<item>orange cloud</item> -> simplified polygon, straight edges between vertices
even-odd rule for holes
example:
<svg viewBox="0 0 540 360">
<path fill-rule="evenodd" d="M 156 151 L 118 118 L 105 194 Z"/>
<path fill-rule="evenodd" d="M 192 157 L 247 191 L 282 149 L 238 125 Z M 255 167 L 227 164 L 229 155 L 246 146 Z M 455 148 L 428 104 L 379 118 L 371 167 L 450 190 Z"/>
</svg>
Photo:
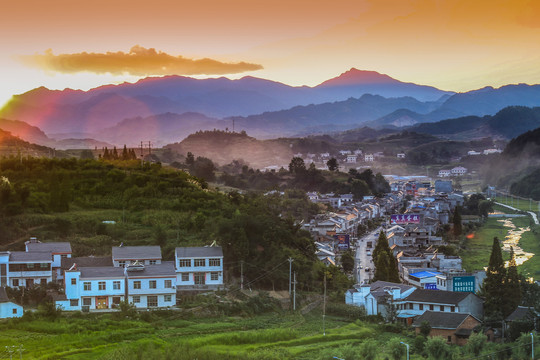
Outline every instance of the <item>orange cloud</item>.
<svg viewBox="0 0 540 360">
<path fill-rule="evenodd" d="M 99 74 L 109 73 L 115 75 L 123 75 L 128 74 L 136 76 L 161 75 L 214 75 L 231 74 L 263 69 L 262 65 L 243 62 L 235 63 L 227 63 L 207 58 L 199 59 L 191 59 L 180 56 L 175 56 L 150 48 L 145 48 L 138 45 L 132 47 L 128 53 L 122 52 L 90 53 L 84 52 L 80 53 L 55 55 L 50 49 L 41 54 L 22 56 L 21 59 L 25 64 L 46 70 L 64 73 L 91 72 Z"/>
</svg>

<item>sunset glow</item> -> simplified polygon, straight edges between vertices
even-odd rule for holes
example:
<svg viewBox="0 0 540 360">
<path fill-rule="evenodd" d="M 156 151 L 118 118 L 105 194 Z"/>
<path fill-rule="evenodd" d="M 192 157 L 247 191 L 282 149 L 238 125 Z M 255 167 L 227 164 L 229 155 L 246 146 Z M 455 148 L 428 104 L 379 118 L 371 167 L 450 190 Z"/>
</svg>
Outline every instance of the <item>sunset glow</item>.
<svg viewBox="0 0 540 360">
<path fill-rule="evenodd" d="M 537 20 L 540 14 L 540 3 L 527 0 L 508 0 L 504 1 L 428 0 L 407 1 L 397 0 L 341 0 L 330 2 L 314 1 L 219 1 L 211 0 L 191 2 L 165 0 L 153 1 L 99 0 L 85 3 L 56 0 L 45 2 L 31 0 L 26 2 L 10 1 L 3 5 L 0 21 L 2 53 L 0 59 L 2 82 L 0 86 L 0 102 L 4 102 L 12 95 L 38 87 L 88 89 L 102 84 L 136 80 L 147 75 L 162 75 L 167 74 L 190 75 L 198 73 L 183 67 L 161 67 L 162 72 L 146 68 L 140 72 L 82 66 L 79 61 L 76 73 L 54 65 L 53 60 L 63 61 L 72 54 L 93 53 L 127 53 L 135 45 L 189 61 L 207 59 L 215 64 L 246 64 L 238 68 L 204 70 L 203 76 L 225 75 L 232 78 L 251 75 L 294 85 L 315 85 L 352 67 L 384 73 L 400 80 L 435 86 L 444 90 L 465 91 L 489 85 L 497 87 L 509 83 L 540 83 L 540 24 Z M 46 57 L 48 49 L 56 56 L 62 54 L 65 59 Z"/>
</svg>

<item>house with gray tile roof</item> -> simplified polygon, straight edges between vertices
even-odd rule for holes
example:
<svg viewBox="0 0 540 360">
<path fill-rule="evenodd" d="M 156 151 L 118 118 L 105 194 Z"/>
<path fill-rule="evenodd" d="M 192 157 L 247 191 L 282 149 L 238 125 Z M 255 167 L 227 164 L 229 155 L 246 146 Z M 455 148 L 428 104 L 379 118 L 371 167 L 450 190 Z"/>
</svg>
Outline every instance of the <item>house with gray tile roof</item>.
<svg viewBox="0 0 540 360">
<path fill-rule="evenodd" d="M 223 287 L 223 252 L 221 247 L 217 246 L 211 246 L 207 247 L 178 247 L 175 251 L 175 264 L 177 276 L 177 285 L 179 290 L 215 290 Z"/>
<path fill-rule="evenodd" d="M 0 252 L 0 286 L 21 287 L 29 287 L 40 284 L 44 285 L 49 282 L 53 281 L 52 258 L 50 253 L 40 252 L 6 251 L 8 252 Z"/>
<path fill-rule="evenodd" d="M 416 330 L 416 334 L 420 335 L 420 328 L 423 322 L 427 322 L 431 328 L 429 336 L 441 336 L 450 344 L 465 345 L 469 337 L 477 327 L 481 326 L 481 321 L 473 315 L 466 313 L 452 313 L 431 311 L 427 310 L 422 315 L 415 319 L 412 325 Z"/>
<path fill-rule="evenodd" d="M 146 265 L 150 265 L 157 264 L 161 263 L 162 258 L 160 246 L 119 246 L 112 248 L 112 258 L 114 266 L 119 267 L 123 267 L 129 264 L 137 261 Z"/>
</svg>

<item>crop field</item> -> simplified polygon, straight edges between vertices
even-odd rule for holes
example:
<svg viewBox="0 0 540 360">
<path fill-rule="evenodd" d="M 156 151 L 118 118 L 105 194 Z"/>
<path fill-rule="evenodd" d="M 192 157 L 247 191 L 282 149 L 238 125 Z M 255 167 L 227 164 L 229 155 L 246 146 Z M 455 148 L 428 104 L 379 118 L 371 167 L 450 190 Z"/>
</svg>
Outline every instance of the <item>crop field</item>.
<svg viewBox="0 0 540 360">
<path fill-rule="evenodd" d="M 382 344 L 395 337 L 401 340 L 412 340 L 410 333 L 383 332 L 380 325 L 333 316 L 326 316 L 324 335 L 322 325 L 322 316 L 317 310 L 308 315 L 298 315 L 278 313 L 251 317 L 186 318 L 185 313 L 171 310 L 139 314 L 137 320 L 119 319 L 112 314 L 64 314 L 54 321 L 34 318 L 3 321 L 0 336 L 0 349 L 15 346 L 14 358 L 19 358 L 19 345 L 23 348 L 22 355 L 24 359 L 222 359 L 323 359 L 344 356 L 342 351 L 352 351 L 369 338 Z M 0 358 L 9 358 L 8 352 L 0 352 Z"/>
<path fill-rule="evenodd" d="M 528 211 L 539 212 L 540 208 L 540 202 L 532 200 L 523 199 L 512 196 L 504 197 L 506 196 L 501 196 L 491 199 L 496 202 L 497 202 L 514 207 L 523 211 Z"/>
</svg>

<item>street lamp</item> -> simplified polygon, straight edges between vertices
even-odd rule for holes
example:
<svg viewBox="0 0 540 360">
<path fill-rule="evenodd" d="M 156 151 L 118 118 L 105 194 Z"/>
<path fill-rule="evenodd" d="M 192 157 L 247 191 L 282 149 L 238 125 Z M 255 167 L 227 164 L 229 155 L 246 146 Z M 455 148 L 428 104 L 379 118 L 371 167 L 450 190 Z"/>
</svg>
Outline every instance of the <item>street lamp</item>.
<svg viewBox="0 0 540 360">
<path fill-rule="evenodd" d="M 531 346 L 531 359 L 534 360 L 534 334 L 531 332 L 530 334 L 532 339 Z"/>
<path fill-rule="evenodd" d="M 409 344 L 405 343 L 401 341 L 400 343 L 406 346 L 407 354 L 407 360 L 409 360 Z"/>
</svg>

